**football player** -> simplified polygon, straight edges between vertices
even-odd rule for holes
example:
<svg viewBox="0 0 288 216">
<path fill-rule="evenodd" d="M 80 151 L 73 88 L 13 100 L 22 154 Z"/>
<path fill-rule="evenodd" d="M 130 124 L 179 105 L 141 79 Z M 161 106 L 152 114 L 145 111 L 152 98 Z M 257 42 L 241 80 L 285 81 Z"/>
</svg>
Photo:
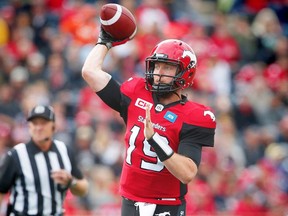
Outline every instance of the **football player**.
<svg viewBox="0 0 288 216">
<path fill-rule="evenodd" d="M 186 96 L 182 94 L 182 90 L 191 86 L 196 73 L 197 60 L 194 52 L 190 46 L 182 41 L 174 39 L 165 40 L 156 45 L 146 60 L 146 67 L 145 78 L 139 77 L 133 77 L 121 84 L 117 83 L 108 73 L 102 70 L 103 62 L 107 53 L 111 48 L 127 41 L 116 41 L 101 28 L 98 42 L 88 55 L 82 69 L 83 78 L 102 100 L 121 115 L 126 125 L 125 143 L 126 151 L 120 182 L 120 194 L 122 198 L 122 216 L 137 215 L 149 216 L 166 214 L 176 216 L 186 216 L 186 209 L 185 196 L 187 192 L 187 184 L 196 176 L 201 157 L 202 147 L 213 147 L 216 124 L 215 116 L 209 107 L 187 100 Z"/>
</svg>

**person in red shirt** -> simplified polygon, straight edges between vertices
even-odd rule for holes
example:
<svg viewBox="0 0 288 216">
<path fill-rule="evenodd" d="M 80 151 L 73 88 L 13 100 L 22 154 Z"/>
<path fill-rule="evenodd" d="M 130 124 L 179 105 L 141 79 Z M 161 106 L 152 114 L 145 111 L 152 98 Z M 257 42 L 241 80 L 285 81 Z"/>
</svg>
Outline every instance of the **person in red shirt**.
<svg viewBox="0 0 288 216">
<path fill-rule="evenodd" d="M 120 182 L 120 194 L 123 198 L 121 214 L 126 216 L 135 215 L 145 216 L 160 215 L 186 216 L 185 196 L 187 192 L 187 184 L 194 178 L 197 173 L 201 158 L 202 147 L 212 147 L 214 143 L 214 137 L 216 125 L 216 120 L 211 108 L 188 100 L 181 90 L 191 86 L 196 73 L 197 58 L 194 52 L 190 46 L 182 41 L 174 39 L 165 40 L 156 45 L 146 60 L 146 67 L 145 78 L 139 77 L 133 77 L 121 84 L 117 83 L 108 73 L 102 70 L 103 62 L 108 50 L 114 46 L 119 45 L 127 41 L 116 41 L 102 29 L 97 44 L 90 52 L 82 68 L 82 75 L 84 79 L 92 89 L 104 102 L 121 115 L 126 125 L 125 143 L 126 151 Z"/>
</svg>

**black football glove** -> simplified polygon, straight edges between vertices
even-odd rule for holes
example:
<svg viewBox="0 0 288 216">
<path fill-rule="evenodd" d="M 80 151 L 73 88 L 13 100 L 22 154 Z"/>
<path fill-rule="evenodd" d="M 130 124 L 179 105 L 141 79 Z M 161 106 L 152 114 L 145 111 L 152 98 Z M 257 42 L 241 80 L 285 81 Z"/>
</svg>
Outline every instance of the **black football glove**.
<svg viewBox="0 0 288 216">
<path fill-rule="evenodd" d="M 116 46 L 126 43 L 129 39 L 129 38 L 123 40 L 119 40 L 115 39 L 102 28 L 102 27 L 101 25 L 100 34 L 99 32 L 98 42 L 95 44 L 102 44 L 106 46 L 108 50 L 113 47 Z"/>
</svg>

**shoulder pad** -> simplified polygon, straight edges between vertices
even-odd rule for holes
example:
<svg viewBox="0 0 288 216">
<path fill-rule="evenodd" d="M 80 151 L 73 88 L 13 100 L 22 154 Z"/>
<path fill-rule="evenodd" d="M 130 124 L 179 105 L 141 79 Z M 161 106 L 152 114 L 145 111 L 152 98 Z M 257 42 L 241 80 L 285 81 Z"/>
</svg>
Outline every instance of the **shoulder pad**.
<svg viewBox="0 0 288 216">
<path fill-rule="evenodd" d="M 188 107 L 189 111 L 189 113 L 188 115 L 190 119 L 187 119 L 188 122 L 195 125 L 208 128 L 216 128 L 216 118 L 211 108 L 210 107 L 195 103 L 191 102 L 193 103 L 189 103 Z"/>
</svg>

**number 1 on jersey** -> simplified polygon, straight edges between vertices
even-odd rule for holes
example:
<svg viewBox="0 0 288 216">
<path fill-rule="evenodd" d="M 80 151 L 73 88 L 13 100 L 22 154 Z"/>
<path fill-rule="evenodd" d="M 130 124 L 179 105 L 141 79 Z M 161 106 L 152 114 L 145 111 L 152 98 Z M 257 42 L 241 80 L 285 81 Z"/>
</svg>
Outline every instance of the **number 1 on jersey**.
<svg viewBox="0 0 288 216">
<path fill-rule="evenodd" d="M 158 172 L 164 169 L 164 165 L 163 164 L 158 158 L 155 152 L 151 150 L 151 146 L 150 145 L 145 138 L 143 141 L 143 149 L 142 149 L 145 156 L 148 156 L 152 158 L 156 158 L 157 163 L 148 162 L 143 159 L 141 159 L 141 163 L 140 167 L 143 169 L 154 171 Z M 137 126 L 134 126 L 131 130 L 131 135 L 129 139 L 129 147 L 127 150 L 126 162 L 130 165 L 132 165 L 132 160 L 131 160 L 133 152 L 135 149 L 136 148 L 135 143 L 136 140 L 141 128 Z M 162 136 L 163 140 L 168 144 L 168 139 Z"/>
</svg>

